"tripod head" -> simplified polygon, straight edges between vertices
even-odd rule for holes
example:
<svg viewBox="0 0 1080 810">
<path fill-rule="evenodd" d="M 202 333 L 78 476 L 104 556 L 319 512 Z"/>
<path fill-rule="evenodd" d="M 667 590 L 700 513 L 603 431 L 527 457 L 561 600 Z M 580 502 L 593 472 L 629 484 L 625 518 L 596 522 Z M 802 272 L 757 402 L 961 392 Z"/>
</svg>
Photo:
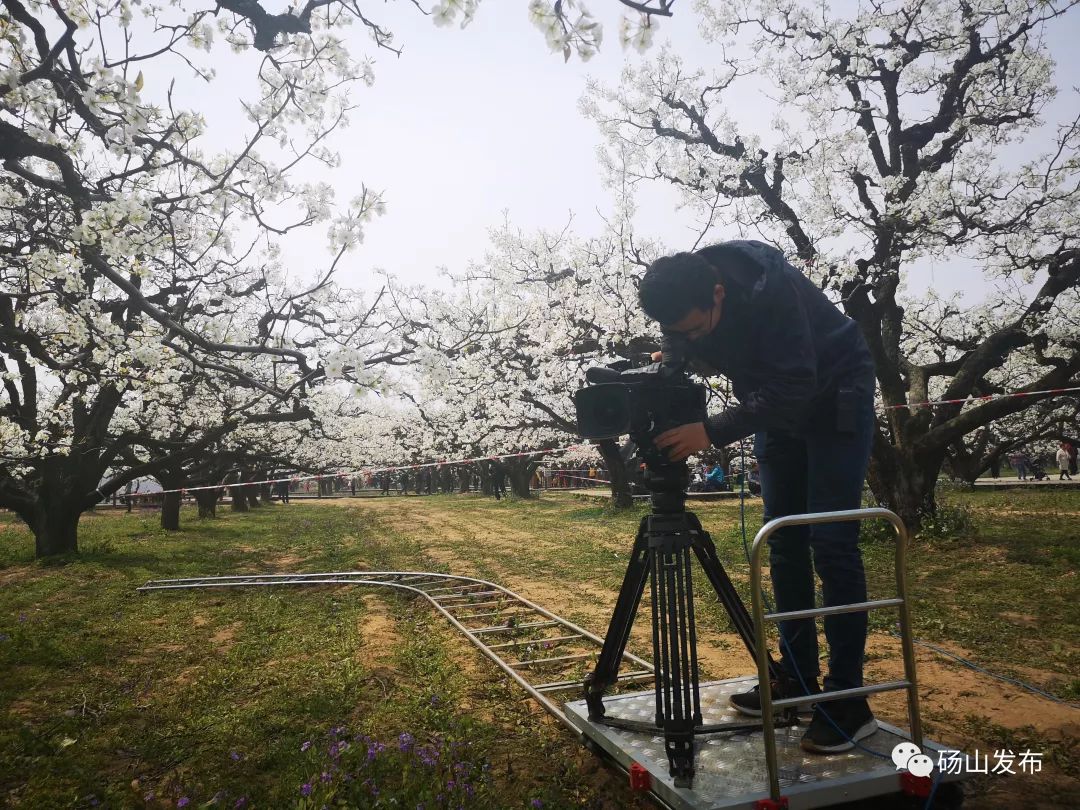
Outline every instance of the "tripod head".
<svg viewBox="0 0 1080 810">
<path fill-rule="evenodd" d="M 686 461 L 672 462 L 667 456 L 665 452 L 654 445 L 649 436 L 632 436 L 631 440 L 638 446 L 638 456 L 645 465 L 644 480 L 645 487 L 649 491 L 652 511 L 658 514 L 672 514 L 685 512 L 686 491 L 690 481 L 689 468 Z"/>
</svg>

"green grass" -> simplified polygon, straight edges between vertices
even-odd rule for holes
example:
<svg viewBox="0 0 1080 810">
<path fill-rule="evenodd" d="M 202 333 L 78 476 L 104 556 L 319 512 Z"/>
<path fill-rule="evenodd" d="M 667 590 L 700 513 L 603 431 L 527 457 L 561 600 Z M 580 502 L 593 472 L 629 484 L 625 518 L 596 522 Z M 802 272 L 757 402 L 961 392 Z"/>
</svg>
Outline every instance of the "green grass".
<svg viewBox="0 0 1080 810">
<path fill-rule="evenodd" d="M 435 570 L 492 578 L 601 633 L 644 508 L 622 513 L 572 497 L 525 502 L 437 496 L 341 506 L 295 503 L 200 522 L 185 507 L 180 533 L 161 532 L 156 514 L 92 513 L 80 525 L 81 554 L 63 561 L 34 562 L 30 535 L 8 515 L 0 526 L 0 743 L 0 801 L 27 808 L 173 806 L 184 796 L 195 806 L 232 807 L 241 796 L 260 808 L 375 804 L 367 779 L 373 780 L 386 806 L 432 805 L 450 774 L 396 747 L 405 732 L 469 775 L 468 807 L 522 807 L 539 798 L 546 807 L 635 806 L 638 801 L 554 723 L 537 723 L 534 706 L 421 602 L 358 588 L 135 593 L 146 579 L 249 571 Z M 922 538 L 913 545 L 910 570 L 917 636 L 958 646 L 988 668 L 1022 677 L 1065 698 L 1078 698 L 1080 591 L 1076 580 L 1080 492 L 950 492 L 943 494 L 943 507 L 970 509 L 977 530 L 964 536 Z M 696 506 L 737 586 L 748 598 L 746 568 L 736 503 Z M 872 593 L 891 594 L 892 544 L 880 541 L 863 544 Z M 717 604 L 699 600 L 703 630 L 725 633 L 719 646 L 731 647 L 729 627 Z M 1065 773 L 1076 773 L 1075 747 L 1052 742 L 1054 761 Z M 750 536 L 761 521 L 757 501 L 746 514 Z M 367 763 L 367 748 L 374 738 L 388 747 Z M 886 630 L 892 621 L 881 613 L 873 627 Z M 1029 729 L 1023 739 L 1037 745 L 1039 733 Z"/>
<path fill-rule="evenodd" d="M 1080 633 L 1080 583 L 1076 582 L 1080 556 L 1080 491 L 1016 491 L 1003 492 L 946 492 L 942 498 L 942 508 L 967 508 L 974 517 L 975 530 L 970 536 L 929 539 L 914 545 L 911 566 L 916 596 L 915 623 L 919 632 L 932 640 L 954 641 L 972 652 L 980 661 L 991 663 L 1007 674 L 1020 674 L 1013 665 L 1047 670 L 1048 678 L 1039 685 L 1065 698 L 1080 698 L 1080 647 L 1075 643 Z"/>
<path fill-rule="evenodd" d="M 373 649 L 362 633 L 372 603 L 360 589 L 324 589 L 296 592 L 244 591 L 137 594 L 133 589 L 147 578 L 262 569 L 302 555 L 289 569 L 310 570 L 351 567 L 356 545 L 377 565 L 410 551 L 409 544 L 366 535 L 363 522 L 344 510 L 295 507 L 192 523 L 175 535 L 159 531 L 154 516 L 94 515 L 82 523 L 82 554 L 61 564 L 32 563 L 23 530 L 9 527 L 0 534 L 3 586 L 0 590 L 0 705 L 6 709 L 0 728 L 0 794 L 20 808 L 172 806 L 185 796 L 198 806 L 218 796 L 216 806 L 231 807 L 242 797 L 258 807 L 301 806 L 300 788 L 327 770 L 331 728 L 366 751 L 363 735 L 382 741 L 395 756 L 397 736 L 408 731 L 422 745 L 435 746 L 466 763 L 478 777 L 472 788 L 477 801 L 492 807 L 487 766 L 503 730 L 458 711 L 468 685 L 446 651 L 459 641 L 422 606 L 387 597 L 398 642 L 390 649 Z M 419 766 L 406 787 L 384 774 L 382 794 L 405 800 L 437 791 L 438 769 Z M 524 718 L 525 709 L 510 701 L 507 716 Z"/>
</svg>

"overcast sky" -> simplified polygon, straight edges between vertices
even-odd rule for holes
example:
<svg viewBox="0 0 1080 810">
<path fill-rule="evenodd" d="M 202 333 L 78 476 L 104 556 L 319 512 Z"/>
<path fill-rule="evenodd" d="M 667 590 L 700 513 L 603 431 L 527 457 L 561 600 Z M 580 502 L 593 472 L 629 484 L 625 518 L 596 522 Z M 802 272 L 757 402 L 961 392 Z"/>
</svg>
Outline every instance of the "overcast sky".
<svg viewBox="0 0 1080 810">
<path fill-rule="evenodd" d="M 355 96 L 360 105 L 349 128 L 335 139 L 344 163 L 333 181 L 343 199 L 349 199 L 362 183 L 385 192 L 388 213 L 369 226 L 364 245 L 352 255 L 342 281 L 357 285 L 377 266 L 410 281 L 434 283 L 440 265 L 457 270 L 485 253 L 488 229 L 502 223 L 505 214 L 523 230 L 562 227 L 573 213 L 575 231 L 583 236 L 599 231 L 598 210 L 611 210 L 610 194 L 603 188 L 595 156 L 601 139 L 596 126 L 577 111 L 588 76 L 616 85 L 626 59 L 640 59 L 636 52 L 624 53 L 617 38 L 621 6 L 611 0 L 595 0 L 589 5 L 605 24 L 606 39 L 602 52 L 587 63 L 550 53 L 541 33 L 528 21 L 526 0 L 485 1 L 469 27 L 442 29 L 403 3 L 390 24 L 405 53 L 399 58 L 385 52 L 376 54 L 376 84 Z M 674 21 L 663 21 L 663 27 L 681 42 L 699 39 L 689 7 Z M 644 202 L 644 212 L 671 211 L 676 197 L 658 186 Z M 686 240 L 674 217 L 664 216 L 653 233 L 671 238 L 672 245 Z"/>
<path fill-rule="evenodd" d="M 592 0 L 590 8 L 606 24 L 603 51 L 587 63 L 550 53 L 542 36 L 528 20 L 526 0 L 486 0 L 468 29 L 439 29 L 406 1 L 377 6 L 374 19 L 392 29 L 404 55 L 375 50 L 358 25 L 350 46 L 355 54 L 368 52 L 376 59 L 374 87 L 355 89 L 351 127 L 336 133 L 332 144 L 343 154 L 343 165 L 331 177 L 343 204 L 358 193 L 362 183 L 385 193 L 388 214 L 370 224 L 364 244 L 351 254 L 338 280 L 348 286 L 366 286 L 374 268 L 383 268 L 411 283 L 435 283 L 439 266 L 458 269 L 485 253 L 488 229 L 502 223 L 504 212 L 520 229 L 560 228 L 573 213 L 576 233 L 585 237 L 600 230 L 598 213 L 611 210 L 610 193 L 603 188 L 595 157 L 601 139 L 595 125 L 582 117 L 577 108 L 588 76 L 615 85 L 626 60 L 642 59 L 636 52 L 624 52 L 618 42 L 618 21 L 623 9 L 615 0 Z M 687 216 L 676 211 L 674 192 L 656 183 L 639 192 L 638 230 L 679 250 L 690 246 L 695 236 Z M 1058 117 L 1073 116 L 1076 96 L 1066 91 L 1080 70 L 1075 44 L 1080 38 L 1079 14 L 1058 22 L 1051 43 L 1065 97 L 1057 104 Z M 670 38 L 691 64 L 707 65 L 715 50 L 701 39 L 690 3 L 683 3 L 672 20 L 662 20 L 657 45 Z M 733 96 L 724 95 L 743 130 L 765 130 L 771 110 L 760 109 L 749 85 Z M 285 254 L 294 269 L 323 262 L 322 232 L 294 241 Z M 919 286 L 932 282 L 945 289 L 972 288 L 973 279 L 948 268 L 927 267 L 916 276 Z M 236 81 L 215 81 L 210 87 L 213 107 L 231 108 L 252 86 L 240 76 Z"/>
</svg>

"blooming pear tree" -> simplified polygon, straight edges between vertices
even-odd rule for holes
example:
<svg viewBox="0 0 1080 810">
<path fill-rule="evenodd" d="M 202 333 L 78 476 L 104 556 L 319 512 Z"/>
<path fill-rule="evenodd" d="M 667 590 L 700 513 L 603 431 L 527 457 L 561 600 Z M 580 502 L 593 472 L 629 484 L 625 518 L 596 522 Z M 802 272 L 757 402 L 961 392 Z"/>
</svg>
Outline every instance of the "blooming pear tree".
<svg viewBox="0 0 1080 810">
<path fill-rule="evenodd" d="M 585 107 L 608 138 L 606 163 L 615 181 L 638 187 L 655 182 L 672 185 L 702 221 L 723 226 L 722 235 L 762 236 L 781 247 L 859 323 L 873 353 L 885 413 L 876 437 L 869 481 L 878 498 L 914 525 L 934 506 L 934 482 L 951 446 L 996 421 L 1021 412 L 1039 397 L 999 399 L 969 406 L 901 408 L 934 397 L 957 399 L 1007 386 L 1010 357 L 1025 358 L 1031 373 L 1021 390 L 1062 388 L 1080 375 L 1080 344 L 1073 317 L 1080 278 L 1080 163 L 1080 119 L 1047 120 L 1045 111 L 1057 92 L 1043 34 L 1073 10 L 1073 0 L 1021 3 L 999 0 L 874 3 L 845 16 L 800 0 L 698 3 L 706 33 L 717 46 L 717 66 L 707 71 L 691 67 L 668 48 L 647 65 L 627 72 L 619 88 L 592 87 Z M 997 288 L 993 306 L 963 305 L 963 338 L 922 328 L 911 316 L 919 299 L 904 289 L 912 269 L 928 262 L 973 270 Z M 757 98 L 777 101 L 770 133 L 750 132 L 725 100 L 752 74 Z M 1038 135 L 1047 146 L 1010 160 L 1006 146 Z"/>
<path fill-rule="evenodd" d="M 585 369 L 621 360 L 644 366 L 660 343 L 655 324 L 649 324 L 637 304 L 637 283 L 649 258 L 659 255 L 659 245 L 632 239 L 627 210 L 619 210 L 599 237 L 584 239 L 573 236 L 569 224 L 561 230 L 524 234 L 508 223 L 491 232 L 491 247 L 483 259 L 454 276 L 456 289 L 471 297 L 469 323 L 484 325 L 451 357 L 434 352 L 430 368 L 424 370 L 419 402 L 438 401 L 448 416 L 442 429 L 444 437 L 457 435 L 479 455 L 509 453 L 579 444 L 572 394 L 585 384 Z M 630 504 L 630 485 L 623 457 L 614 442 L 606 442 L 588 453 L 594 460 L 599 452 L 607 462 L 617 503 Z M 540 458 L 508 462 L 514 484 L 524 492 Z"/>
<path fill-rule="evenodd" d="M 362 22 L 378 47 L 389 47 L 387 32 L 348 8 L 313 2 L 297 14 L 264 14 L 257 3 L 227 3 L 193 14 L 165 3 L 4 2 L 0 23 L 0 351 L 4 386 L 0 409 L 0 504 L 16 511 L 34 529 L 39 555 L 75 550 L 78 514 L 134 477 L 176 470 L 241 426 L 309 417 L 302 400 L 319 381 L 335 375 L 361 387 L 380 384 L 376 366 L 398 362 L 410 349 L 391 308 L 338 288 L 332 278 L 347 251 L 361 241 L 364 225 L 384 209 L 380 195 L 364 188 L 347 207 L 336 208 L 328 185 L 310 177 L 339 160 L 324 142 L 346 120 L 352 104 L 346 91 L 371 82 L 370 63 L 348 56 L 338 32 L 349 20 Z M 255 95 L 240 107 L 248 126 L 233 126 L 231 147 L 209 148 L 206 118 L 186 84 L 212 80 L 216 63 L 208 56 L 215 33 L 220 33 L 255 77 Z M 280 258 L 290 233 L 319 225 L 327 229 L 327 261 L 307 278 L 291 278 Z"/>
<path fill-rule="evenodd" d="M 1027 406 L 979 427 L 955 440 L 947 449 L 947 462 L 952 475 L 972 483 L 983 471 L 996 468 L 1007 456 L 1021 449 L 1034 449 L 1052 440 L 1074 439 L 1080 397 L 1074 393 L 1042 398 L 1023 398 Z M 979 342 L 979 325 L 995 318 L 995 311 L 1002 307 L 997 301 L 983 307 L 977 318 L 972 318 L 972 309 L 964 306 L 958 295 L 943 298 L 931 293 L 919 300 L 909 302 L 905 315 L 910 331 L 906 337 L 905 352 L 923 365 L 947 361 L 949 352 L 969 348 Z M 1047 354 L 1051 341 L 1058 344 L 1076 332 L 1073 312 L 1080 301 L 1075 290 L 1060 297 L 1060 304 L 1047 314 L 1040 341 L 1014 351 L 996 372 L 980 381 L 970 393 L 975 397 L 1002 397 L 1015 391 L 1032 390 L 1050 356 L 1062 351 L 1059 345 Z M 941 396 L 943 387 L 939 383 L 929 396 Z"/>
</svg>

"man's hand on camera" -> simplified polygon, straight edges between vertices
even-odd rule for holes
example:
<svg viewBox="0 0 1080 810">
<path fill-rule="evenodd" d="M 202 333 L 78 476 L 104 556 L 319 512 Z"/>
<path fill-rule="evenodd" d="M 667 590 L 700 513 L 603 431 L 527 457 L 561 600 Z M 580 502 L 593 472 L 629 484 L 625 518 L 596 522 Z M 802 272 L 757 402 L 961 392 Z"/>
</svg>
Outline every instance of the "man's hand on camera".
<svg viewBox="0 0 1080 810">
<path fill-rule="evenodd" d="M 677 427 L 664 432 L 654 439 L 654 444 L 661 449 L 667 449 L 667 453 L 670 460 L 676 462 L 681 461 L 693 454 L 708 449 L 711 443 L 706 432 L 704 423 L 698 422 Z"/>
</svg>

